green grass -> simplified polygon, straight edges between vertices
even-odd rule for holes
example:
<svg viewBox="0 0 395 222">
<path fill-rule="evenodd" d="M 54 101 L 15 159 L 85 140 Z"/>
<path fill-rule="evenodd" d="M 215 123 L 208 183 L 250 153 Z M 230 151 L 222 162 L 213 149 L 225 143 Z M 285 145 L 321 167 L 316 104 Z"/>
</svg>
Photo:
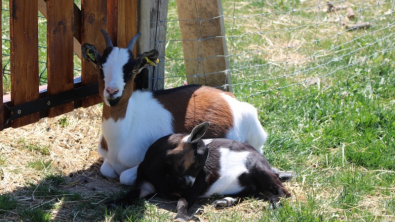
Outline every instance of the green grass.
<svg viewBox="0 0 395 222">
<path fill-rule="evenodd" d="M 52 161 L 50 160 L 46 161 L 40 160 L 37 160 L 29 162 L 27 166 L 38 171 L 46 171 L 50 169 L 51 167 L 51 163 Z"/>
<path fill-rule="evenodd" d="M 15 200 L 11 197 L 9 195 L 5 194 L 6 195 L 0 195 L 0 214 L 5 213 L 3 212 L 9 211 L 15 209 L 18 205 L 17 201 Z"/>
<path fill-rule="evenodd" d="M 32 210 L 28 209 L 24 210 L 20 213 L 20 216 L 26 220 L 36 222 L 47 222 L 51 221 L 51 216 L 49 212 L 47 212 L 42 208 L 37 208 Z"/>
<path fill-rule="evenodd" d="M 50 146 L 48 145 L 41 145 L 33 144 L 26 142 L 24 138 L 18 140 L 18 142 L 23 148 L 28 150 L 32 152 L 36 152 L 41 154 L 44 155 L 49 155 L 50 153 Z"/>
<path fill-rule="evenodd" d="M 69 123 L 67 118 L 65 117 L 63 117 L 58 120 L 58 124 L 63 127 L 67 127 L 70 123 Z"/>
</svg>

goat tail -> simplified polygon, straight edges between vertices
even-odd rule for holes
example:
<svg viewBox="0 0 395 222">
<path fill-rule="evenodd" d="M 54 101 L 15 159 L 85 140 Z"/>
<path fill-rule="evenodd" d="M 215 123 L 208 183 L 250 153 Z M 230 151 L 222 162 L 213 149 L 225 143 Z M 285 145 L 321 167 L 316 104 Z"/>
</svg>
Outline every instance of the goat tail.
<svg viewBox="0 0 395 222">
<path fill-rule="evenodd" d="M 252 145 L 258 152 L 262 154 L 263 152 L 263 146 L 266 141 L 268 137 L 268 133 L 265 131 L 260 123 L 259 119 L 257 114 L 255 114 L 255 118 L 250 122 L 249 127 L 249 136 L 247 137 L 248 143 Z"/>
</svg>

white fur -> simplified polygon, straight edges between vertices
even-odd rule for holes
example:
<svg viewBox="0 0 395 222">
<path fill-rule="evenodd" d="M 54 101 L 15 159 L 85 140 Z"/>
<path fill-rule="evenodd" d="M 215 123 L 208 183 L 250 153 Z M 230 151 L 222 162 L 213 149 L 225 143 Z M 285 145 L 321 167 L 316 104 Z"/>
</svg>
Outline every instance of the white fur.
<svg viewBox="0 0 395 222">
<path fill-rule="evenodd" d="M 233 117 L 233 127 L 228 132 L 226 138 L 242 142 L 248 143 L 254 147 L 258 152 L 262 154 L 262 149 L 263 145 L 267 139 L 268 135 L 264 130 L 261 125 L 258 118 L 257 111 L 252 105 L 238 100 L 224 93 L 223 92 L 222 96 L 228 103 L 232 111 Z"/>
<path fill-rule="evenodd" d="M 104 82 L 105 82 L 104 90 L 103 94 L 105 99 L 104 98 L 104 102 L 109 106 L 107 99 L 110 95 L 106 90 L 107 87 L 114 89 L 118 89 L 119 91 L 113 95 L 114 99 L 121 96 L 125 86 L 125 83 L 123 77 L 123 66 L 128 62 L 129 58 L 129 54 L 127 49 L 119 48 L 115 46 L 109 55 L 108 55 L 107 60 L 103 65 Z"/>
<path fill-rule="evenodd" d="M 137 174 L 138 166 L 139 165 L 135 166 L 122 172 L 120 175 L 120 183 L 126 185 L 133 185 L 137 177 Z"/>
<path fill-rule="evenodd" d="M 184 143 L 188 143 L 191 142 L 190 139 L 191 138 L 190 135 L 191 134 L 188 135 L 182 138 L 184 139 L 180 140 Z"/>
<path fill-rule="evenodd" d="M 144 181 L 140 189 L 141 189 L 140 196 L 139 198 L 142 198 L 155 192 L 155 190 L 154 186 L 150 183 L 146 181 Z"/>
<path fill-rule="evenodd" d="M 233 151 L 227 148 L 220 148 L 220 163 L 219 178 L 209 189 L 206 193 L 200 197 L 208 197 L 214 194 L 225 195 L 234 194 L 240 192 L 243 188 L 238 182 L 238 177 L 242 174 L 248 172 L 248 170 L 246 167 L 246 162 L 247 158 L 250 153 L 249 151 L 239 152 Z"/>
<path fill-rule="evenodd" d="M 194 182 L 195 182 L 196 178 L 191 176 L 186 176 L 184 177 L 186 181 L 187 186 L 188 185 L 189 186 L 193 186 Z"/>
<path fill-rule="evenodd" d="M 202 140 L 205 146 L 209 145 L 213 140 L 214 139 L 204 139 Z"/>
<path fill-rule="evenodd" d="M 102 134 L 106 140 L 108 147 L 108 151 L 102 149 L 100 142 L 98 148 L 98 152 L 105 160 L 105 164 L 102 165 L 101 172 L 104 176 L 113 176 L 111 172 L 115 171 L 117 175 L 121 175 L 121 183 L 129 185 L 133 184 L 136 177 L 137 167 L 133 170 L 127 170 L 136 166 L 142 161 L 149 146 L 159 138 L 166 135 L 173 133 L 172 124 L 172 116 L 158 101 L 153 98 L 150 92 L 135 91 L 129 100 L 126 114 L 124 119 L 119 119 L 115 121 L 111 118 L 107 120 L 103 119 L 102 126 Z"/>
</svg>

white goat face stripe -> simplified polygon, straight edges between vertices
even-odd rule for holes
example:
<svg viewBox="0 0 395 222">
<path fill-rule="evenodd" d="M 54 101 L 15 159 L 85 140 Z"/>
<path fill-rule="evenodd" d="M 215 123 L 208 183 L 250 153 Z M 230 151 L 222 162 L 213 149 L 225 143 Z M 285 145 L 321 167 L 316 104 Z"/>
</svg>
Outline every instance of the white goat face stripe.
<svg viewBox="0 0 395 222">
<path fill-rule="evenodd" d="M 108 56 L 106 61 L 103 65 L 104 82 L 105 82 L 103 94 L 105 98 L 109 98 L 109 94 L 106 90 L 107 87 L 113 88 L 117 88 L 120 90 L 114 95 L 114 99 L 121 96 L 125 86 L 124 78 L 123 67 L 129 60 L 129 53 L 127 49 L 120 48 L 114 47 L 111 52 Z M 107 100 L 105 100 L 106 104 L 109 105 Z"/>
</svg>

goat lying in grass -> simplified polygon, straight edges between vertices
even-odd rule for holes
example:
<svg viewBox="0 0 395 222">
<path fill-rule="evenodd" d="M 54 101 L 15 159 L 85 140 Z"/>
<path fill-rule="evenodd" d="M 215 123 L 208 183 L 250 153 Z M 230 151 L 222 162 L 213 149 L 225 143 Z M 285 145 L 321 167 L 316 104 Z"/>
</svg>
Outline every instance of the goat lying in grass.
<svg viewBox="0 0 395 222">
<path fill-rule="evenodd" d="M 105 159 L 100 170 L 103 175 L 110 178 L 120 177 L 120 183 L 132 186 L 136 178 L 138 165 L 143 159 L 148 147 L 158 139 L 168 134 L 190 132 L 198 123 L 209 121 L 213 126 L 206 133 L 206 138 L 226 138 L 248 143 L 262 153 L 262 147 L 267 138 L 267 134 L 260 124 L 256 110 L 252 105 L 236 100 L 233 95 L 211 87 L 192 85 L 154 92 L 143 91 L 134 89 L 134 80 L 144 67 L 155 65 L 159 53 L 155 50 L 143 53 L 135 58 L 132 51 L 139 34 L 133 37 L 127 48 L 114 47 L 106 31 L 101 30 L 106 43 L 106 48 L 101 55 L 94 46 L 87 43 L 82 45 L 82 54 L 85 60 L 92 62 L 98 69 L 99 93 L 103 100 L 102 133 L 98 146 L 98 153 Z"/>
<path fill-rule="evenodd" d="M 138 167 L 136 183 L 125 196 L 111 203 L 117 205 L 125 203 L 156 193 L 160 196 L 169 199 L 178 199 L 176 220 L 188 220 L 187 211 L 198 198 L 208 197 L 215 194 L 242 197 L 252 196 L 269 200 L 273 208 L 281 197 L 290 197 L 290 194 L 281 182 L 292 178 L 293 174 L 289 172 L 280 172 L 272 169 L 265 157 L 255 150 L 251 145 L 227 139 L 202 139 L 210 124 L 206 122 L 195 127 L 190 134 L 173 134 L 160 138 L 149 148 L 143 161 Z M 215 207 L 235 204 L 236 199 L 228 197 L 214 202 Z"/>
</svg>

